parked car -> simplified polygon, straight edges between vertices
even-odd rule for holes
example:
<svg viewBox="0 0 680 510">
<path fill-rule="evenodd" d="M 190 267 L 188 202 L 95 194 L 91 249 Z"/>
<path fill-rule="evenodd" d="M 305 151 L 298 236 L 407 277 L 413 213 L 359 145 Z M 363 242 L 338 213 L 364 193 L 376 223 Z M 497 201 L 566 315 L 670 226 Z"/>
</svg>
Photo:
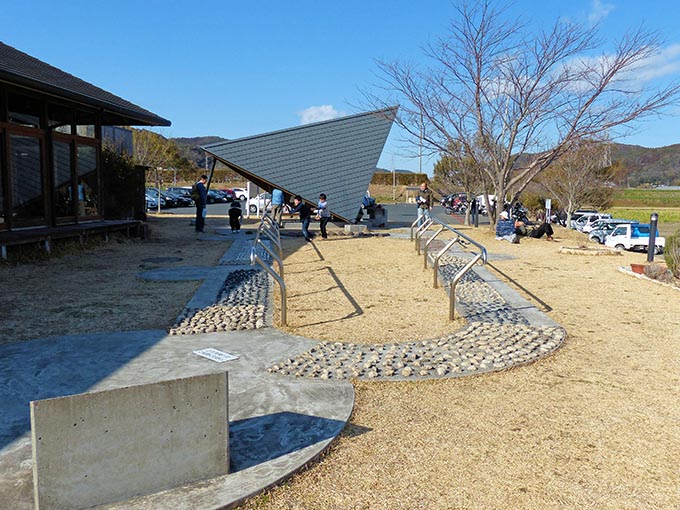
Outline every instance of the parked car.
<svg viewBox="0 0 680 510">
<path fill-rule="evenodd" d="M 596 224 L 600 223 L 597 227 L 590 231 L 588 239 L 596 241 L 600 244 L 604 244 L 607 235 L 609 235 L 618 225 L 627 224 L 639 223 L 638 221 L 619 219 L 611 219 L 609 220 L 599 220 Z"/>
<path fill-rule="evenodd" d="M 645 251 L 648 249 L 650 234 L 650 224 L 641 224 L 626 224 L 617 226 L 605 239 L 605 246 L 612 247 L 621 250 L 625 249 L 630 250 Z M 655 241 L 655 253 L 660 254 L 665 246 L 665 238 L 659 237 L 657 230 Z"/>
<path fill-rule="evenodd" d="M 221 189 L 217 191 L 219 191 L 225 196 L 228 202 L 229 202 L 233 201 L 236 197 L 234 190 L 230 189 Z"/>
<path fill-rule="evenodd" d="M 270 193 L 263 192 L 256 196 L 248 200 L 248 209 L 250 213 L 256 213 L 259 211 L 264 211 L 266 206 L 266 211 L 271 211 L 271 199 L 272 197 Z"/>
<path fill-rule="evenodd" d="M 195 204 L 194 203 L 190 196 L 187 196 L 178 192 L 166 190 L 164 191 L 162 196 L 166 197 L 167 196 L 171 197 L 175 202 L 177 207 L 189 207 Z"/>
<path fill-rule="evenodd" d="M 613 219 L 609 213 L 600 218 L 588 221 L 580 228 L 583 233 L 588 233 L 609 221 Z"/>
<path fill-rule="evenodd" d="M 161 207 L 169 208 L 173 208 L 178 207 L 178 202 L 176 198 L 155 188 L 150 187 L 146 189 L 146 193 L 150 195 L 156 199 L 160 194 L 161 199 L 162 197 L 161 203 Z"/>
<path fill-rule="evenodd" d="M 191 200 L 191 187 L 168 187 L 165 191 L 176 195 L 181 196 L 187 198 L 192 201 L 192 206 L 193 204 L 194 206 L 192 198 Z"/>
<path fill-rule="evenodd" d="M 146 210 L 158 210 L 158 194 L 151 193 L 147 191 L 145 194 L 145 198 Z M 165 200 L 161 197 L 160 202 L 161 200 L 161 208 L 165 208 L 166 204 Z"/>
<path fill-rule="evenodd" d="M 582 216 L 590 214 L 598 214 L 598 210 L 588 209 L 580 209 L 572 213 L 571 219 L 570 228 L 574 229 L 576 221 L 578 221 Z"/>
<path fill-rule="evenodd" d="M 581 216 L 574 224 L 574 228 L 579 231 L 583 232 L 583 229 L 587 226 L 600 219 L 610 219 L 612 214 L 606 214 L 596 213 L 594 214 L 586 214 Z"/>
<path fill-rule="evenodd" d="M 226 197 L 216 190 L 208 190 L 207 195 L 207 202 L 208 204 L 219 203 L 223 203 L 227 202 L 227 201 Z"/>
<path fill-rule="evenodd" d="M 235 198 L 241 201 L 245 201 L 248 196 L 248 192 L 247 189 L 243 188 L 231 188 L 234 193 Z"/>
</svg>

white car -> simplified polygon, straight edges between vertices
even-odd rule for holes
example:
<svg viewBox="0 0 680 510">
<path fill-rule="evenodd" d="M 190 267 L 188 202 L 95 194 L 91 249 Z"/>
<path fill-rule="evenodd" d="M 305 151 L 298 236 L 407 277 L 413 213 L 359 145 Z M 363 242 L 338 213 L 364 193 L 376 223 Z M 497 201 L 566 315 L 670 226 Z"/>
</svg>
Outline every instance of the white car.
<svg viewBox="0 0 680 510">
<path fill-rule="evenodd" d="M 250 213 L 264 212 L 266 206 L 266 211 L 271 211 L 271 201 L 272 197 L 270 193 L 263 192 L 256 196 L 249 199 L 248 202 L 248 209 Z"/>
<path fill-rule="evenodd" d="M 245 201 L 248 195 L 247 189 L 243 188 L 230 188 L 233 190 L 235 198 L 241 201 Z"/>
</svg>

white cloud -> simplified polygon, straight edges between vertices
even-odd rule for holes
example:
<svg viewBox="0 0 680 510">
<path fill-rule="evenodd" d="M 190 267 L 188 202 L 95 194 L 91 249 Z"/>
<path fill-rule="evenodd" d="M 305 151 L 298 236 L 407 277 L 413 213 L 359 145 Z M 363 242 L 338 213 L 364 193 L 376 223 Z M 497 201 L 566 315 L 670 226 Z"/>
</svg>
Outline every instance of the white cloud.
<svg viewBox="0 0 680 510">
<path fill-rule="evenodd" d="M 345 115 L 345 113 L 337 110 L 331 105 L 322 105 L 318 106 L 312 106 L 297 113 L 300 118 L 300 124 L 302 125 L 317 122 L 334 119 Z"/>
<path fill-rule="evenodd" d="M 590 11 L 588 15 L 588 19 L 591 24 L 595 24 L 608 15 L 611 11 L 615 9 L 615 5 L 608 3 L 604 3 L 600 0 L 593 0 Z"/>
</svg>

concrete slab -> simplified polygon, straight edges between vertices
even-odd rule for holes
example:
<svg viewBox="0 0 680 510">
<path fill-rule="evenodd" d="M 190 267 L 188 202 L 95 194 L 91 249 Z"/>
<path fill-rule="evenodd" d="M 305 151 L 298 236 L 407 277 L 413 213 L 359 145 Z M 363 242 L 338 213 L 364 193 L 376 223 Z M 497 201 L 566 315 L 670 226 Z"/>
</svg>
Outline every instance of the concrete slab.
<svg viewBox="0 0 680 510">
<path fill-rule="evenodd" d="M 348 225 L 344 225 L 344 231 L 348 233 L 359 233 L 366 232 L 368 231 L 368 227 L 366 225 L 354 224 L 346 224 Z"/>
<path fill-rule="evenodd" d="M 120 501 L 184 484 L 227 474 L 229 465 L 228 448 L 227 373 L 217 373 L 127 387 L 30 402 L 31 418 L 35 507 L 41 510 L 90 507 L 95 505 Z"/>
<path fill-rule="evenodd" d="M 203 374 L 229 372 L 231 474 L 226 476 L 107 507 L 116 509 L 219 508 L 244 499 L 281 480 L 320 454 L 341 431 L 352 412 L 354 395 L 351 383 L 292 378 L 268 373 L 265 368 L 277 361 L 295 356 L 315 345 L 315 341 L 268 329 L 251 331 L 180 336 L 170 336 L 161 330 L 56 337 L 0 346 L 0 502 L 13 510 L 33 509 L 30 428 L 28 402 L 41 398 L 148 383 Z M 240 356 L 238 360 L 221 364 L 194 355 L 193 350 L 212 347 Z"/>
</svg>

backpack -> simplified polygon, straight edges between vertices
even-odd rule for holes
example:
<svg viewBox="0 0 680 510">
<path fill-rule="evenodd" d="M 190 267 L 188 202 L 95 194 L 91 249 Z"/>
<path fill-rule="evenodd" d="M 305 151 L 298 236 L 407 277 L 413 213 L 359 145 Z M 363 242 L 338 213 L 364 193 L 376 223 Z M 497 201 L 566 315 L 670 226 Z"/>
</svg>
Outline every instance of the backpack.
<svg viewBox="0 0 680 510">
<path fill-rule="evenodd" d="M 200 194 L 198 188 L 198 183 L 196 183 L 192 186 L 191 191 L 191 197 L 194 202 L 197 203 L 201 200 Z"/>
</svg>

